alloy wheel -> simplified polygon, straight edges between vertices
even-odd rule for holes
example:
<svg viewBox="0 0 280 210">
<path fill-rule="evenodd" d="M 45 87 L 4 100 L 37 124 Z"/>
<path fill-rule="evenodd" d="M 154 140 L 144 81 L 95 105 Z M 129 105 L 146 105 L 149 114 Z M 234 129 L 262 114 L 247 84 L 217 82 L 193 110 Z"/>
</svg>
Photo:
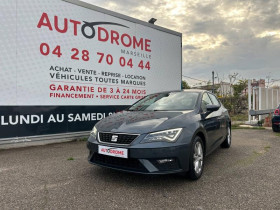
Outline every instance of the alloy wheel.
<svg viewBox="0 0 280 210">
<path fill-rule="evenodd" d="M 229 146 L 231 143 L 231 131 L 230 127 L 228 127 L 228 132 L 227 139 Z"/>
<path fill-rule="evenodd" d="M 196 142 L 194 149 L 193 162 L 194 169 L 197 174 L 198 174 L 202 171 L 203 163 L 203 151 L 202 146 L 200 142 Z"/>
</svg>

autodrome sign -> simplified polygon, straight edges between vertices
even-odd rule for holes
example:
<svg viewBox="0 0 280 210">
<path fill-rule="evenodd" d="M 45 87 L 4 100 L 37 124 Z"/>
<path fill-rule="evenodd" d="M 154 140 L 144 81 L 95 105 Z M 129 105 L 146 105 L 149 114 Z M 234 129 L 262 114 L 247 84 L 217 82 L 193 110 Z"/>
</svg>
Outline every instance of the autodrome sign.
<svg viewBox="0 0 280 210">
<path fill-rule="evenodd" d="M 133 19 L 105 10 L 89 8 L 88 4 L 77 2 L 83 5 L 81 6 L 58 0 L 5 0 L 1 2 L 0 13 L 1 32 L 0 37 L 1 45 L 0 76 L 1 80 L 0 87 L 0 132 L 6 137 L 33 135 L 89 130 L 99 119 L 124 108 L 150 93 L 168 90 L 179 90 L 181 86 L 181 34 L 175 32 L 171 33 L 156 29 Z M 18 130 L 16 135 L 10 133 L 16 126 Z M 74 129 L 69 128 L 72 122 Z"/>
</svg>

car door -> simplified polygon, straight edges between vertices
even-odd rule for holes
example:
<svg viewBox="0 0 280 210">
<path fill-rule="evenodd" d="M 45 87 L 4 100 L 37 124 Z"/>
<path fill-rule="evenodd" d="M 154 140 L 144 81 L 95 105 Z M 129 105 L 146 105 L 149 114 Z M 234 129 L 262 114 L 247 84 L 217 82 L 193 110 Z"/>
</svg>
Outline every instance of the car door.
<svg viewBox="0 0 280 210">
<path fill-rule="evenodd" d="M 218 119 L 220 127 L 217 131 L 216 136 L 217 139 L 222 141 L 226 135 L 227 134 L 226 119 L 224 111 L 225 113 L 225 111 L 221 105 L 221 104 L 217 98 L 216 97 L 216 96 L 210 93 L 208 93 L 211 100 L 214 105 L 220 106 L 220 108 L 215 114 L 217 117 L 217 121 Z"/>
<path fill-rule="evenodd" d="M 208 94 L 209 93 L 204 93 L 202 97 L 201 105 L 202 119 L 202 123 L 206 131 L 208 139 L 207 146 L 208 149 L 209 147 L 209 152 L 215 148 L 214 146 L 218 138 L 218 134 L 217 136 L 218 131 L 220 128 L 220 123 L 218 119 L 217 111 L 209 114 L 207 114 L 207 110 L 206 107 L 207 105 L 211 105 L 213 104 Z"/>
</svg>

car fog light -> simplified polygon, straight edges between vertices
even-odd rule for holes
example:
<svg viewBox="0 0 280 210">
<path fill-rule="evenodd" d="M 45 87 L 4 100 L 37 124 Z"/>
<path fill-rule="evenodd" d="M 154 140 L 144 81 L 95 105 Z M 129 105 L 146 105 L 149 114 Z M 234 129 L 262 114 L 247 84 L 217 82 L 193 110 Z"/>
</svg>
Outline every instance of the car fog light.
<svg viewBox="0 0 280 210">
<path fill-rule="evenodd" d="M 175 160 L 172 158 L 170 159 L 161 159 L 156 161 L 160 164 L 162 164 L 172 162 Z"/>
</svg>

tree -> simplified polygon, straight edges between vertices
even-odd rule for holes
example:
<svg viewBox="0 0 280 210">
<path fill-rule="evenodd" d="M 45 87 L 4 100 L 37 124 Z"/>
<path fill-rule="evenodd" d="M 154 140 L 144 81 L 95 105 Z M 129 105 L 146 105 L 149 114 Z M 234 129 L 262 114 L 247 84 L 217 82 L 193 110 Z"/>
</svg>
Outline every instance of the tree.
<svg viewBox="0 0 280 210">
<path fill-rule="evenodd" d="M 191 89 L 191 88 L 185 80 L 183 80 L 182 83 L 182 89 Z"/>
<path fill-rule="evenodd" d="M 234 94 L 221 98 L 221 100 L 223 104 L 228 110 L 230 113 L 231 114 L 239 114 L 245 111 L 248 106 L 248 103 L 247 96 L 242 94 L 243 90 L 247 87 L 248 83 L 248 80 L 239 80 L 236 84 L 232 85 L 233 91 L 234 89 Z"/>
<path fill-rule="evenodd" d="M 239 96 L 241 95 L 243 90 L 248 86 L 248 80 L 240 80 L 235 84 L 233 85 L 234 95 L 235 96 Z"/>
</svg>

